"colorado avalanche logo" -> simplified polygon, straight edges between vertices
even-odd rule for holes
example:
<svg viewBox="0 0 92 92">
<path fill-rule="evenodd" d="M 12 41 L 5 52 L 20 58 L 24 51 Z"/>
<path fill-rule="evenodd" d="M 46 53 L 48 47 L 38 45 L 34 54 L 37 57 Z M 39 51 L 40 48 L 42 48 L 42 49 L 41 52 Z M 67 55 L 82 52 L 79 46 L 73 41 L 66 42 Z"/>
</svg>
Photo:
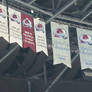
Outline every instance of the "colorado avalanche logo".
<svg viewBox="0 0 92 92">
<path fill-rule="evenodd" d="M 91 36 L 87 35 L 88 34 L 83 34 L 80 38 L 81 43 L 85 43 L 91 45 L 92 45 L 92 40 Z"/>
<path fill-rule="evenodd" d="M 23 23 L 23 26 L 30 28 L 32 28 L 32 24 L 30 20 L 27 18 L 25 19 L 24 19 L 22 23 Z"/>
<path fill-rule="evenodd" d="M 18 15 L 14 14 L 11 15 L 11 20 L 19 24 L 20 24 L 20 19 Z"/>
<path fill-rule="evenodd" d="M 3 16 L 1 17 L 6 18 L 5 10 L 1 8 L 0 9 L 0 16 Z"/>
<path fill-rule="evenodd" d="M 43 25 L 39 23 L 39 24 L 36 25 L 36 31 L 40 31 L 44 33 L 44 29 Z"/>
<path fill-rule="evenodd" d="M 67 39 L 67 34 L 65 30 L 60 28 L 59 28 L 55 30 L 57 31 L 56 32 L 54 36 L 55 37 L 60 38 Z"/>
</svg>

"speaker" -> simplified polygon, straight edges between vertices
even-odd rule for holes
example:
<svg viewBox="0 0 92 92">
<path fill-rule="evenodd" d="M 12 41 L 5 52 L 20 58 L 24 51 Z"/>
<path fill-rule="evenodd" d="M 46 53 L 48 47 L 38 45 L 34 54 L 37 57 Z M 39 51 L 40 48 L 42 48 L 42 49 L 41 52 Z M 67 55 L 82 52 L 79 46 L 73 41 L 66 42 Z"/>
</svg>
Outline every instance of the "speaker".
<svg viewBox="0 0 92 92">
<path fill-rule="evenodd" d="M 34 63 L 31 65 L 30 66 L 26 71 L 28 75 L 32 76 L 37 74 L 37 73 L 41 72 L 42 68 L 43 70 L 43 65 L 45 64 L 48 57 L 47 56 L 42 50 L 40 53 L 39 51 L 36 55 L 35 60 L 34 58 Z"/>
<path fill-rule="evenodd" d="M 19 65 L 19 67 L 16 69 L 16 71 L 14 72 L 14 75 L 16 75 L 16 76 L 27 75 L 30 76 L 30 77 L 38 73 L 39 71 L 41 71 L 42 68 L 43 68 L 43 64 L 44 64 L 47 58 L 47 57 L 44 52 L 40 52 L 36 54 L 31 49 L 28 50 L 28 52 L 25 53 L 23 51 L 22 54 L 24 58 L 23 63 Z M 16 62 L 18 62 L 17 60 Z M 24 53 L 24 54 L 23 53 Z M 11 70 L 11 69 L 10 70 Z"/>
<path fill-rule="evenodd" d="M 14 74 L 17 75 L 22 75 L 26 74 L 26 70 L 34 63 L 34 61 L 36 54 L 29 48 L 22 48 L 20 54 L 23 55 L 23 58 L 18 58 L 17 56 L 17 63 L 18 61 L 21 62 L 22 61 L 22 63 L 20 63 L 20 64 L 18 68 L 16 70 Z M 19 60 L 22 59 L 23 59 L 23 60 Z M 20 56 L 19 55 L 19 57 L 20 57 Z"/>
<path fill-rule="evenodd" d="M 9 69 L 4 70 L 4 74 L 15 75 L 17 76 L 17 75 L 24 75 L 25 71 L 28 66 L 33 63 L 33 59 L 35 55 L 35 53 L 30 48 L 19 48 L 18 51 L 16 50 L 11 56 L 8 57 L 10 59 L 5 61 L 5 64 L 4 65 L 6 64 L 6 61 L 10 66 L 7 67 Z M 10 62 L 11 62 L 11 65 L 10 65 Z M 17 52 L 17 53 L 14 53 Z M 12 60 L 11 57 L 12 57 Z M 14 55 L 12 56 L 12 55 Z"/>
</svg>

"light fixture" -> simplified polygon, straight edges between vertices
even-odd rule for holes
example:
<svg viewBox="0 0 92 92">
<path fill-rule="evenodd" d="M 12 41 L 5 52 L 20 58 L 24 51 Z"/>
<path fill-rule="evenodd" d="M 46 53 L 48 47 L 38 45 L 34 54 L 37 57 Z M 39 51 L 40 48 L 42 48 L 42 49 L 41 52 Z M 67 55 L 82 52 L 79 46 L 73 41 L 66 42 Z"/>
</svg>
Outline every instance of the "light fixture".
<svg viewBox="0 0 92 92">
<path fill-rule="evenodd" d="M 34 12 L 34 10 L 31 10 L 32 15 Z"/>
</svg>

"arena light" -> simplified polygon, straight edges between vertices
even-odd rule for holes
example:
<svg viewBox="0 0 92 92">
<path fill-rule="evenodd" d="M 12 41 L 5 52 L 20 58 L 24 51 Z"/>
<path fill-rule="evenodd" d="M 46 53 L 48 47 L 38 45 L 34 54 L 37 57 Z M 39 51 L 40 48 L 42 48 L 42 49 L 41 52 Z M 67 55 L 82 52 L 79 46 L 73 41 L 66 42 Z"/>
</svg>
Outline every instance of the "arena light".
<svg viewBox="0 0 92 92">
<path fill-rule="evenodd" d="M 34 10 L 31 10 L 32 15 L 34 12 Z"/>
</svg>

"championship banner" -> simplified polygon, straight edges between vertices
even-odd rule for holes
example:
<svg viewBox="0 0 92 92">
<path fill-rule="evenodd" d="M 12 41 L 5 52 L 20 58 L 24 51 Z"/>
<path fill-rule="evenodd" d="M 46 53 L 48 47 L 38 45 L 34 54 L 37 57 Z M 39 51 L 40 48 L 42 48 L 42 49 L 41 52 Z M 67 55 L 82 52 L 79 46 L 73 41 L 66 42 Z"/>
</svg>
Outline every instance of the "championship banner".
<svg viewBox="0 0 92 92">
<path fill-rule="evenodd" d="M 7 13 L 7 8 L 5 6 L 1 5 L 0 6 L 0 37 L 2 37 L 6 40 L 9 41 L 8 36 L 8 26 Z"/>
<path fill-rule="evenodd" d="M 34 33 L 34 29 L 33 20 L 32 16 L 28 16 L 25 14 L 20 15 L 22 16 L 22 26 L 23 40 L 23 47 L 25 48 L 30 47 L 35 53 L 36 51 L 35 42 Z"/>
<path fill-rule="evenodd" d="M 54 64 L 58 64 L 63 63 L 69 67 L 71 68 L 71 62 L 70 47 L 69 39 L 68 26 L 66 25 L 60 24 L 53 22 L 51 22 L 51 26 L 52 38 L 53 54 L 53 58 Z"/>
<path fill-rule="evenodd" d="M 83 29 L 77 28 L 77 32 L 78 42 L 80 54 L 80 55 L 81 69 L 85 69 L 88 68 L 92 69 L 92 31 L 90 30 Z"/>
<path fill-rule="evenodd" d="M 34 19 L 34 26 L 35 34 L 36 48 L 36 52 L 38 52 L 42 51 L 47 55 L 48 55 L 47 46 L 46 35 L 45 22 L 42 21 L 38 19 Z"/>
<path fill-rule="evenodd" d="M 21 13 L 13 9 L 9 8 L 9 23 L 10 37 L 10 43 L 17 42 L 21 47 L 22 45 L 22 37 L 21 24 Z"/>
</svg>

